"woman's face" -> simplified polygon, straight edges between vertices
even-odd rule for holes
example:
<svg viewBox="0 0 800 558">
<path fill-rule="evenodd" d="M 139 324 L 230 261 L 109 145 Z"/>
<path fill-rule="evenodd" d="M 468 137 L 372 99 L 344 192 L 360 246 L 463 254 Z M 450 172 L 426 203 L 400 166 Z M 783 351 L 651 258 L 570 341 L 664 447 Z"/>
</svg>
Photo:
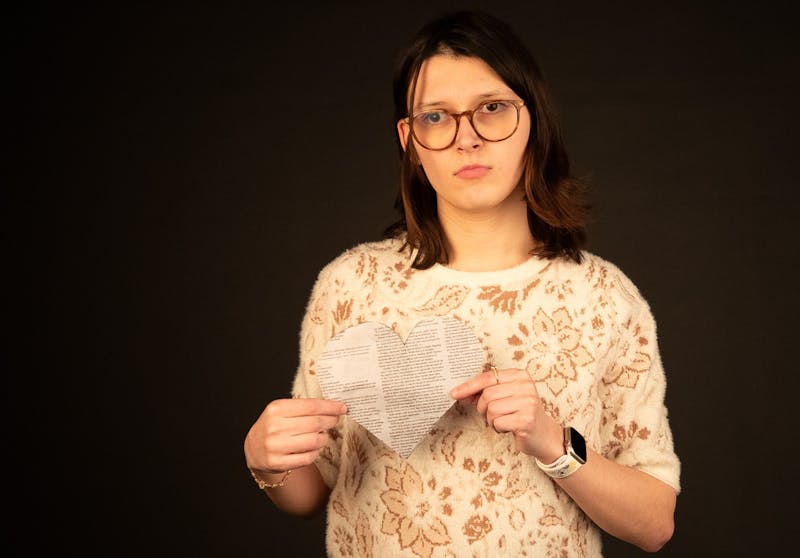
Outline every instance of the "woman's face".
<svg viewBox="0 0 800 558">
<path fill-rule="evenodd" d="M 522 196 L 520 182 L 523 170 L 523 159 L 531 128 L 530 114 L 524 105 L 520 110 L 518 127 L 512 136 L 502 141 L 495 142 L 487 141 L 478 136 L 466 116 L 462 116 L 455 142 L 449 147 L 440 151 L 428 150 L 415 142 L 415 148 L 425 172 L 437 195 L 440 217 L 456 213 L 484 214 L 513 206 L 518 209 Z M 454 113 L 475 109 L 480 104 L 489 100 L 519 100 L 519 96 L 506 84 L 492 68 L 479 58 L 436 55 L 426 60 L 420 68 L 412 113 L 441 109 Z M 404 150 L 409 140 L 409 124 L 402 119 L 396 127 Z"/>
</svg>

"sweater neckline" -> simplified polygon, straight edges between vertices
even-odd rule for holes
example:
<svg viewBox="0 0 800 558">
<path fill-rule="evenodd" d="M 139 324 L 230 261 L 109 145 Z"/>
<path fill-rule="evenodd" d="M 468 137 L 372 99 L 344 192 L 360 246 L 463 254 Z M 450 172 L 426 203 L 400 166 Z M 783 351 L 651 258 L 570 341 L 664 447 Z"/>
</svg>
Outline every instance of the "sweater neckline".
<svg viewBox="0 0 800 558">
<path fill-rule="evenodd" d="M 494 283 L 506 284 L 529 279 L 532 275 L 542 270 L 551 261 L 531 255 L 527 260 L 509 268 L 489 271 L 465 271 L 454 269 L 438 263 L 429 268 L 431 276 L 444 282 L 477 285 L 484 285 Z"/>
</svg>

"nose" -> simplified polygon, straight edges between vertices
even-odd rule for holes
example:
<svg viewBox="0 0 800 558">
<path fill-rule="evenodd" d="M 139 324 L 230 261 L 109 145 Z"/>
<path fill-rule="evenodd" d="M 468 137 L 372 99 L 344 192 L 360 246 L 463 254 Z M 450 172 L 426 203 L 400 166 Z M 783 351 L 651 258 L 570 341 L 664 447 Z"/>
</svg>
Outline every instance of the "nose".
<svg viewBox="0 0 800 558">
<path fill-rule="evenodd" d="M 458 149 L 466 150 L 477 149 L 482 144 L 483 140 L 476 132 L 472 124 L 471 120 L 467 114 L 463 114 L 459 116 L 459 123 L 455 143 Z"/>
</svg>

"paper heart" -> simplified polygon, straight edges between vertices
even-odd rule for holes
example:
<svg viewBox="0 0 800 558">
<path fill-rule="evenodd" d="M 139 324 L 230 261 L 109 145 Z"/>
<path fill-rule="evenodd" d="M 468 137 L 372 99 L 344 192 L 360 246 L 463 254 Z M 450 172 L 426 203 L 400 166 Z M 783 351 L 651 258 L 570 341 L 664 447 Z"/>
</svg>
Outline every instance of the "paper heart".
<svg viewBox="0 0 800 558">
<path fill-rule="evenodd" d="M 455 403 L 448 393 L 452 388 L 481 371 L 485 356 L 479 340 L 468 326 L 455 318 L 444 316 L 421 321 L 414 326 L 404 343 L 392 329 L 378 322 L 367 322 L 348 328 L 331 339 L 317 361 L 316 370 L 324 398 L 346 402 L 351 417 L 403 457 L 407 458 L 440 418 Z"/>
</svg>

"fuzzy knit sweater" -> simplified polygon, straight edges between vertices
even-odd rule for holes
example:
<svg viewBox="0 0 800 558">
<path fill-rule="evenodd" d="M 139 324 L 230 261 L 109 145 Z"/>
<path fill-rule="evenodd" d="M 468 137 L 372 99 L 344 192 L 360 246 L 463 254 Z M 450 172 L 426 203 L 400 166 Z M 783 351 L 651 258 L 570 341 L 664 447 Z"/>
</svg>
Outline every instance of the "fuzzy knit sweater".
<svg viewBox="0 0 800 558">
<path fill-rule="evenodd" d="M 524 368 L 534 380 L 547 412 L 558 422 L 579 429 L 591 449 L 617 462 L 643 471 L 679 490 L 680 463 L 675 454 L 664 401 L 665 379 L 657 346 L 655 325 L 648 306 L 634 285 L 615 266 L 590 253 L 584 253 L 584 263 L 533 258 L 513 268 L 494 272 L 462 272 L 438 265 L 426 270 L 413 270 L 409 251 L 400 252 L 398 239 L 364 244 L 348 250 L 321 271 L 309 301 L 300 336 L 300 362 L 293 389 L 294 397 L 322 397 L 314 363 L 333 336 L 349 327 L 367 321 L 384 323 L 405 339 L 416 323 L 433 316 L 448 315 L 464 322 L 477 334 L 488 361 L 500 368 Z M 600 532 L 568 495 L 538 468 L 533 458 L 516 451 L 513 435 L 489 429 L 472 405 L 457 403 L 441 418 L 406 461 L 347 416 L 341 421 L 315 464 L 332 490 L 328 504 L 326 546 L 330 557 L 471 557 L 522 556 L 573 557 L 602 555 Z"/>
</svg>

